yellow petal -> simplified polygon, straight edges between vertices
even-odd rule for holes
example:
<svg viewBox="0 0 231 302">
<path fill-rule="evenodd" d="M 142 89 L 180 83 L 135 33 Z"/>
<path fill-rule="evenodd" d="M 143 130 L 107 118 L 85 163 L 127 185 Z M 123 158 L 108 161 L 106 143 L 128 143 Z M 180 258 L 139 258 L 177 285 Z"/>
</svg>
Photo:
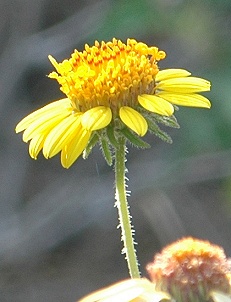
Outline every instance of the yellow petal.
<svg viewBox="0 0 231 302">
<path fill-rule="evenodd" d="M 138 100 L 141 106 L 150 111 L 161 115 L 170 116 L 174 113 L 174 106 L 164 99 L 155 95 L 150 95 L 144 94 L 139 96 L 138 95 Z"/>
<path fill-rule="evenodd" d="M 35 136 L 40 133 L 46 132 L 47 134 L 58 124 L 69 115 L 70 115 L 70 113 L 67 109 L 67 111 L 63 111 L 62 113 L 56 114 L 52 111 L 53 112 L 46 112 L 46 114 L 42 115 L 38 120 L 34 120 L 23 133 L 23 141 L 26 142 L 27 142 Z"/>
<path fill-rule="evenodd" d="M 19 122 L 15 129 L 16 133 L 20 132 L 24 130 L 33 122 L 41 117 L 45 114 L 49 112 L 54 112 L 54 115 L 59 113 L 68 108 L 72 109 L 70 101 L 68 98 L 66 98 L 51 103 L 33 112 L 27 116 L 22 120 Z"/>
<path fill-rule="evenodd" d="M 47 136 L 45 142 L 44 141 L 43 153 L 45 158 L 53 157 L 54 156 L 63 149 L 65 145 L 69 143 L 77 134 L 82 126 L 81 125 L 81 119 L 79 118 L 83 115 L 81 113 L 77 113 L 69 116 L 60 122 L 57 126 L 53 128 Z"/>
<path fill-rule="evenodd" d="M 44 141 L 46 137 L 46 135 L 44 134 L 39 134 L 41 133 L 37 134 L 30 142 L 29 147 L 29 152 L 30 156 L 34 159 L 37 159 L 37 157 L 39 153 L 43 147 Z"/>
<path fill-rule="evenodd" d="M 61 156 L 61 163 L 64 168 L 69 168 L 77 159 L 81 154 L 86 147 L 91 135 L 91 131 L 86 131 L 88 130 L 84 129 L 81 127 L 80 131 L 78 133 L 75 138 L 73 138 L 71 142 L 70 142 L 62 149 Z"/>
<path fill-rule="evenodd" d="M 131 301 L 134 302 L 149 301 L 158 302 L 164 299 L 170 300 L 169 295 L 163 292 L 157 292 L 154 285 L 148 280 L 144 278 L 138 279 L 130 279 L 119 282 L 107 287 L 94 292 L 87 296 L 81 299 L 79 302 L 127 302 Z"/>
<path fill-rule="evenodd" d="M 186 70 L 182 69 L 167 69 L 159 71 L 155 78 L 155 79 L 157 82 L 168 79 L 173 78 L 186 77 L 191 75 L 191 73 Z"/>
<path fill-rule="evenodd" d="M 94 292 L 80 300 L 79 302 L 88 302 L 103 301 L 110 302 L 108 301 L 116 302 L 120 301 L 121 302 L 125 302 L 130 301 L 140 296 L 145 290 L 146 289 L 142 287 L 147 285 L 145 283 L 143 286 L 143 281 L 144 279 L 129 279 L 117 283 L 107 287 Z M 149 281 L 145 279 L 146 281 L 147 282 Z M 151 287 L 154 288 L 154 286 Z"/>
<path fill-rule="evenodd" d="M 217 291 L 214 291 L 210 292 L 210 294 L 211 298 L 212 296 L 212 301 L 217 302 L 231 302 L 231 295 L 229 294 Z"/>
<path fill-rule="evenodd" d="M 110 108 L 109 107 L 99 106 L 97 107 L 95 107 L 85 112 L 82 117 L 81 122 L 84 128 L 92 131 L 101 129 L 106 127 L 111 121 L 112 117 L 112 113 Z"/>
<path fill-rule="evenodd" d="M 158 89 L 170 92 L 177 93 L 193 93 L 205 91 L 209 91 L 210 89 L 210 82 L 204 79 L 195 77 L 186 77 L 184 78 L 174 78 L 161 81 L 160 82 L 156 84 L 156 88 L 158 91 Z"/>
<path fill-rule="evenodd" d="M 163 92 L 158 94 L 158 96 L 159 96 L 171 103 L 176 105 L 193 107 L 210 108 L 211 106 L 211 104 L 209 100 L 205 97 L 201 95 L 197 94 L 182 94 L 168 93 Z"/>
<path fill-rule="evenodd" d="M 119 115 L 124 124 L 134 131 L 135 132 L 140 136 L 144 136 L 146 134 L 148 127 L 147 123 L 144 117 L 138 112 L 130 107 L 125 106 L 120 108 Z"/>
</svg>

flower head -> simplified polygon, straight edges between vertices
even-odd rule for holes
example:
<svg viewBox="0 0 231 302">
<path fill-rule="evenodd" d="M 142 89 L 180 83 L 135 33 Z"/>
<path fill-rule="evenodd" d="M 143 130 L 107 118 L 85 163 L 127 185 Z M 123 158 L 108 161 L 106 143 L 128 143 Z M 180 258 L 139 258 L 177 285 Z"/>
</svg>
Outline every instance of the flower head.
<svg viewBox="0 0 231 302">
<path fill-rule="evenodd" d="M 156 289 L 164 291 L 168 293 L 178 302 L 183 302 L 226 301 L 213 298 L 217 295 L 231 295 L 231 275 L 229 263 L 222 248 L 218 246 L 210 244 L 209 242 L 190 238 L 185 238 L 164 248 L 160 254 L 156 254 L 153 263 L 147 264 L 147 270 L 153 283 L 156 285 Z"/>
<path fill-rule="evenodd" d="M 167 137 L 156 124 L 161 121 L 168 126 L 179 127 L 173 115 L 175 105 L 210 108 L 210 103 L 208 99 L 198 93 L 210 90 L 210 83 L 203 79 L 191 76 L 190 72 L 183 69 L 168 69 L 160 71 L 157 64 L 160 60 L 165 58 L 165 52 L 160 50 L 156 47 L 149 47 L 145 44 L 129 38 L 126 44 L 114 39 L 110 42 L 100 42 L 96 41 L 94 46 L 85 45 L 85 50 L 81 52 L 75 50 L 70 59 L 58 64 L 52 56 L 48 57 L 57 71 L 50 73 L 49 77 L 57 80 L 61 87 L 61 90 L 67 97 L 51 103 L 25 117 L 16 127 L 16 132 L 24 131 L 23 138 L 25 142 L 30 141 L 29 152 L 32 158 L 36 159 L 41 149 L 47 159 L 61 152 L 61 164 L 68 169 L 85 150 L 87 154 L 97 142 L 107 141 L 101 145 L 107 147 L 109 143 L 115 147 L 119 136 L 124 136 L 133 143 L 142 147 L 148 146 L 136 136 L 144 136 L 148 130 L 163 138 Z"/>
</svg>

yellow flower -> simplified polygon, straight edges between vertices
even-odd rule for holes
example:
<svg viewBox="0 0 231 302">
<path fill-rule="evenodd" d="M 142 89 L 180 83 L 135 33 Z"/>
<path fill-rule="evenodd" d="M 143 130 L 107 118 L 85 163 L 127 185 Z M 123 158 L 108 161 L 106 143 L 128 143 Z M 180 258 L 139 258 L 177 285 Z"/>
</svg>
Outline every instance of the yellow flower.
<svg viewBox="0 0 231 302">
<path fill-rule="evenodd" d="M 147 270 L 150 276 L 151 280 L 155 285 L 157 290 L 161 290 L 169 294 L 178 302 L 191 302 L 200 301 L 204 302 L 209 301 L 231 301 L 231 278 L 230 265 L 229 261 L 226 257 L 222 248 L 205 241 L 192 238 L 184 238 L 164 248 L 160 253 L 155 255 L 154 261 L 147 266 Z"/>
<path fill-rule="evenodd" d="M 156 47 L 149 47 L 145 44 L 128 38 L 126 45 L 119 40 L 114 39 L 110 42 L 100 42 L 96 41 L 94 46 L 85 45 L 85 50 L 81 52 L 75 50 L 70 59 L 58 64 L 52 56 L 48 56 L 56 71 L 49 74 L 50 78 L 56 79 L 61 86 L 61 91 L 65 94 L 66 98 L 53 102 L 30 114 L 17 125 L 16 132 L 24 131 L 23 138 L 25 142 L 30 141 L 29 152 L 32 158 L 36 159 L 42 149 L 45 157 L 49 159 L 61 151 L 61 163 L 65 168 L 69 168 L 87 147 L 95 134 L 100 143 L 106 136 L 112 145 L 112 137 L 108 137 L 107 129 L 112 126 L 114 141 L 122 134 L 133 143 L 136 141 L 139 146 L 145 146 L 132 135 L 144 136 L 148 130 L 161 136 L 161 132 L 156 123 L 163 118 L 166 125 L 170 126 L 177 125 L 173 117 L 175 105 L 210 108 L 210 103 L 208 99 L 198 93 L 210 90 L 210 83 L 202 78 L 192 77 L 188 71 L 181 69 L 168 69 L 159 71 L 157 64 L 158 61 L 165 58 L 165 52 L 160 50 Z"/>
</svg>

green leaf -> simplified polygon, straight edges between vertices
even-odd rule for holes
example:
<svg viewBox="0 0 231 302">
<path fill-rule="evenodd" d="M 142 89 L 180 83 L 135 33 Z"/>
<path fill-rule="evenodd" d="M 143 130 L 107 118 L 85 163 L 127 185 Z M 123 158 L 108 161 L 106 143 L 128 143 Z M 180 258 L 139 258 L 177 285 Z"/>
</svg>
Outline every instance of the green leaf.
<svg viewBox="0 0 231 302">
<path fill-rule="evenodd" d="M 128 141 L 133 145 L 139 148 L 150 148 L 150 145 L 146 142 L 144 141 L 138 136 L 130 130 L 128 128 L 124 128 L 120 130 L 121 132 Z"/>
<path fill-rule="evenodd" d="M 149 131 L 154 134 L 162 140 L 168 143 L 172 143 L 172 139 L 167 133 L 160 129 L 158 125 L 154 122 L 147 119 L 148 127 Z"/>
<path fill-rule="evenodd" d="M 83 158 L 86 159 L 87 159 L 91 152 L 94 146 L 98 143 L 99 139 L 99 136 L 95 133 L 94 132 L 90 139 L 88 144 L 83 153 Z"/>
<path fill-rule="evenodd" d="M 102 152 L 106 161 L 109 166 L 111 166 L 113 161 L 112 156 L 112 152 L 111 152 L 109 144 L 107 140 L 103 138 L 101 140 L 101 146 Z"/>
</svg>

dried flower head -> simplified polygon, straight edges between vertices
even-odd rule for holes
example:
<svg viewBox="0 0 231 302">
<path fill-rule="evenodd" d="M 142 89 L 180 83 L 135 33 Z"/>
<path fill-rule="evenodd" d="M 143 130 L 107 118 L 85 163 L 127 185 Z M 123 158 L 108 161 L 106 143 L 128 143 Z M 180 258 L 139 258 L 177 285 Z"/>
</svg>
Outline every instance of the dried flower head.
<svg viewBox="0 0 231 302">
<path fill-rule="evenodd" d="M 178 302 L 190 302 L 219 301 L 214 299 L 213 293 L 219 292 L 226 295 L 231 295 L 231 275 L 229 263 L 222 248 L 216 245 L 211 244 L 207 241 L 190 238 L 185 238 L 166 247 L 158 254 L 154 255 L 154 261 L 147 265 L 147 270 L 153 283 L 156 285 L 156 289 L 164 291 L 168 293 Z"/>
</svg>

